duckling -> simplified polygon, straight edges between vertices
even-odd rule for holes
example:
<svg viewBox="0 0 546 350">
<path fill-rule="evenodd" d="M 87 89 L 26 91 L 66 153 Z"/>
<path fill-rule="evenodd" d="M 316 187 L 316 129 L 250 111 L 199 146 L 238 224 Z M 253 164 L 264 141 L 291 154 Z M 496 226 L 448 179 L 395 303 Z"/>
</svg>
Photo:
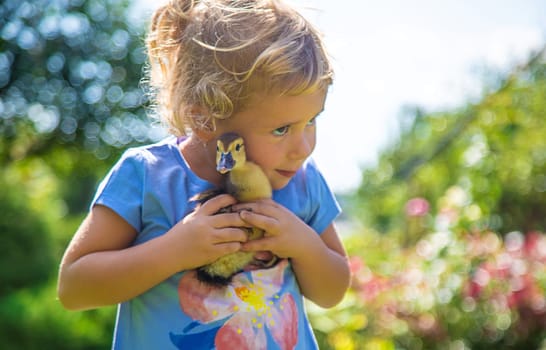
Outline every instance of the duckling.
<svg viewBox="0 0 546 350">
<path fill-rule="evenodd" d="M 216 162 L 217 166 L 216 170 L 221 174 L 226 176 L 220 189 L 203 194 L 198 201 L 203 202 L 221 193 L 227 193 L 236 198 L 238 202 L 249 202 L 261 199 L 272 198 L 272 188 L 268 178 L 260 167 L 246 158 L 244 139 L 236 133 L 227 133 L 220 136 L 217 142 Z M 276 256 L 268 261 L 258 261 L 254 259 L 254 252 L 248 252 L 238 251 L 224 256 L 209 264 L 197 269 L 197 279 L 212 286 L 225 286 L 231 282 L 233 276 L 249 264 L 253 263 L 262 268 L 270 267 L 277 262 Z M 248 228 L 248 240 L 260 239 L 264 234 L 263 230 L 256 228 Z M 231 206 L 220 210 L 219 212 L 231 212 Z"/>
</svg>

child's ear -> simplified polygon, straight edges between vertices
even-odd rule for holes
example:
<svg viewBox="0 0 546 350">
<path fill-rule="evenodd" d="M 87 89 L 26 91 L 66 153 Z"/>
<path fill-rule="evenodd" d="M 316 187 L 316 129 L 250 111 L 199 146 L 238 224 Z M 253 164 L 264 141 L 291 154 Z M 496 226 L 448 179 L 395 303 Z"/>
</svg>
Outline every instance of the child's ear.
<svg viewBox="0 0 546 350">
<path fill-rule="evenodd" d="M 205 108 L 197 106 L 192 106 L 189 111 L 191 120 L 192 127 L 192 131 L 199 139 L 205 143 L 215 138 L 215 124 L 213 119 Z"/>
<path fill-rule="evenodd" d="M 194 128 L 193 132 L 202 142 L 206 144 L 210 141 L 214 139 L 216 136 L 215 132 L 207 127 L 198 127 Z"/>
</svg>

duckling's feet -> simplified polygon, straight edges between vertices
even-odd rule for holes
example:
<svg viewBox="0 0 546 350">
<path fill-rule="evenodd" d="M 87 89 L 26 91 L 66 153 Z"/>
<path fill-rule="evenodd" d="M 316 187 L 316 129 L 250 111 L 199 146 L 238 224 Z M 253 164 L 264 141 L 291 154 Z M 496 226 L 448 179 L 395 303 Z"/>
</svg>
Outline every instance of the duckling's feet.
<svg viewBox="0 0 546 350">
<path fill-rule="evenodd" d="M 255 253 L 252 261 L 245 267 L 244 271 L 250 271 L 260 269 L 266 269 L 270 268 L 274 266 L 278 263 L 280 259 L 270 251 L 260 251 Z"/>
</svg>

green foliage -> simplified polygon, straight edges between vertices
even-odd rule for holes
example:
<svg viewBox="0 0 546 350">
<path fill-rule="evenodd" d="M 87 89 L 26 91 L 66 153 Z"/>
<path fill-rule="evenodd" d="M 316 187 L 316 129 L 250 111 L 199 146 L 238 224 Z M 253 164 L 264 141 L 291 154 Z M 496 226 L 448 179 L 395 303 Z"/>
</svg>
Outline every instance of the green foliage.
<svg viewBox="0 0 546 350">
<path fill-rule="evenodd" d="M 62 185 L 56 175 L 44 160 L 37 159 L 28 159 L 5 167 L 0 175 L 0 211 L 2 215 L 0 222 L 0 281 L 0 341 L 5 349 L 104 349 L 110 346 L 112 335 L 115 309 L 111 308 L 87 312 L 67 312 L 56 299 L 56 271 L 62 252 L 81 219 L 81 215 L 73 217 L 69 216 L 64 201 L 58 196 Z"/>
<path fill-rule="evenodd" d="M 310 307 L 312 321 L 324 349 L 546 349 L 546 247 L 546 221 L 543 212 L 546 207 L 546 125 L 543 120 L 546 103 L 546 66 L 544 49 L 499 83 L 499 87 L 478 102 L 455 112 L 428 114 L 416 109 L 402 132 L 399 142 L 383 153 L 376 168 L 365 170 L 362 184 L 352 199 L 352 213 L 363 226 L 345 240 L 351 258 L 353 277 L 351 289 L 342 304 L 330 311 Z"/>
<path fill-rule="evenodd" d="M 402 132 L 399 142 L 381 155 L 377 167 L 364 171 L 362 184 L 353 199 L 356 216 L 362 218 L 365 224 L 373 227 L 382 232 L 402 232 L 405 224 L 403 212 L 407 201 L 414 197 L 423 197 L 434 203 L 449 187 L 459 186 L 469 193 L 468 200 L 474 202 L 479 220 L 475 220 L 473 224 L 502 232 L 538 230 L 546 230 L 546 218 L 542 213 L 546 203 L 546 125 L 543 120 L 546 107 L 546 86 L 544 50 L 529 59 L 529 63 L 515 70 L 496 89 L 477 103 L 455 112 L 427 114 L 417 109 L 409 118 L 413 119 Z"/>
<path fill-rule="evenodd" d="M 63 185 L 46 162 L 39 159 L 29 159 L 12 164 L 0 173 L 0 211 L 3 217 L 0 221 L 0 280 L 0 341 L 5 349 L 104 349 L 110 346 L 115 315 L 113 307 L 87 312 L 67 312 L 56 299 L 56 272 L 59 261 L 68 241 L 81 221 L 81 214 L 73 217 L 69 216 L 64 201 L 58 196 Z"/>
<path fill-rule="evenodd" d="M 85 0 L 53 1 L 45 0 L 29 1 L 7 0 L 0 3 L 0 132 L 0 165 L 35 155 L 47 155 L 54 149 L 74 145 L 84 151 L 81 155 L 93 154 L 101 160 L 116 156 L 117 147 L 146 142 L 157 137 L 146 118 L 144 106 L 148 104 L 146 93 L 139 84 L 145 59 L 144 44 L 142 38 L 143 28 L 130 25 L 126 16 L 128 0 Z"/>
<path fill-rule="evenodd" d="M 52 251 L 51 240 L 48 228 L 42 216 L 31 207 L 29 198 L 20 186 L 15 186 L 0 177 L 0 210 L 2 217 L 0 224 L 0 266 L 0 281 L 0 298 L 15 290 L 44 282 L 53 275 L 56 264 Z"/>
<path fill-rule="evenodd" d="M 114 308 L 75 313 L 64 310 L 56 299 L 55 282 L 57 267 L 63 251 L 86 211 L 97 183 L 124 147 L 156 140 L 162 134 L 159 128 L 151 127 L 144 111 L 148 103 L 146 92 L 140 84 L 145 56 L 141 27 L 131 25 L 127 19 L 128 0 L 44 0 L 30 1 L 6 0 L 0 2 L 0 167 L 0 232 L 0 344 L 8 349 L 108 349 L 112 339 Z"/>
<path fill-rule="evenodd" d="M 58 350 L 65 349 L 76 350 L 107 349 L 111 346 L 115 315 L 115 308 L 105 308 L 97 310 L 82 312 L 68 312 L 61 307 L 59 302 L 55 298 L 55 282 L 51 281 L 43 286 L 29 289 L 23 289 L 4 298 L 0 299 L 0 339 L 4 349 L 54 349 Z"/>
<path fill-rule="evenodd" d="M 350 290 L 341 305 L 329 311 L 310 306 L 310 317 L 321 341 L 321 349 L 403 349 L 413 350 L 456 349 L 544 349 L 546 342 L 546 234 L 535 231 L 524 235 L 514 230 L 503 238 L 491 231 L 466 231 L 469 221 L 467 208 L 461 200 L 462 188 L 452 188 L 438 202 L 436 210 L 440 213 L 431 221 L 435 224 L 409 225 L 410 229 L 425 230 L 415 244 L 404 247 L 396 237 L 361 228 L 345 240 L 351 260 L 352 282 Z M 417 214 L 412 220 L 427 221 L 426 206 L 424 211 L 409 211 Z"/>
<path fill-rule="evenodd" d="M 542 122 L 546 104 L 546 65 L 541 53 L 513 72 L 479 102 L 451 112 L 430 114 L 418 109 L 407 115 L 399 142 L 383 153 L 376 168 L 365 170 L 362 184 L 347 208 L 367 227 L 345 241 L 352 257 L 354 280 L 350 293 L 339 307 L 327 311 L 308 305 L 317 335 L 323 349 L 508 349 L 545 347 L 545 240 L 537 231 L 545 231 L 546 183 L 546 123 Z M 128 0 L 3 0 L 0 5 L 0 233 L 0 344 L 7 349 L 106 349 L 111 344 L 115 308 L 83 312 L 67 312 L 55 298 L 55 273 L 62 253 L 85 212 L 97 183 L 124 147 L 156 140 L 162 133 L 146 119 L 147 93 L 140 84 L 144 60 L 142 28 L 130 25 L 126 17 Z M 506 261 L 519 268 L 506 269 Z"/>
</svg>

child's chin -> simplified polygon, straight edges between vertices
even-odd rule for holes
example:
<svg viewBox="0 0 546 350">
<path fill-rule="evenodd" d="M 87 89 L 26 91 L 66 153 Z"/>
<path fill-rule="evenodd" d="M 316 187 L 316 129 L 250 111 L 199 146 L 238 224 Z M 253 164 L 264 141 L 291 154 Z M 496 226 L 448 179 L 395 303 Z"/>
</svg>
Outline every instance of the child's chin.
<svg viewBox="0 0 546 350">
<path fill-rule="evenodd" d="M 287 179 L 289 178 L 282 180 L 283 181 L 278 181 L 272 182 L 272 188 L 275 190 L 280 190 L 287 186 L 291 179 Z"/>
</svg>

